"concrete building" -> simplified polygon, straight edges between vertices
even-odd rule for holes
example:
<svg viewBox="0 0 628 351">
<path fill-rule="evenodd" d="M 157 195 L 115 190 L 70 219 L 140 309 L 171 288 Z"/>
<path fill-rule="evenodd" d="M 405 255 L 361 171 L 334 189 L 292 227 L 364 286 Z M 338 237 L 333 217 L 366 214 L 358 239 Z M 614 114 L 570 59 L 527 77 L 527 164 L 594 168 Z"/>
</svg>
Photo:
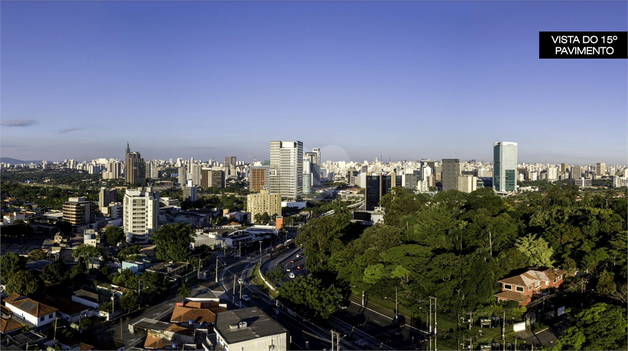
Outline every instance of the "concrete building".
<svg viewBox="0 0 628 351">
<path fill-rule="evenodd" d="M 125 163 L 124 165 L 125 181 L 128 184 L 138 186 L 144 186 L 146 183 L 146 165 L 139 152 L 131 152 L 128 142 L 127 145 Z"/>
<path fill-rule="evenodd" d="M 102 186 L 99 195 L 99 206 L 100 210 L 104 215 L 104 213 L 108 213 L 108 208 L 110 204 L 110 203 L 118 201 L 117 200 L 117 189 L 108 190 L 107 188 L 103 187 Z"/>
<path fill-rule="evenodd" d="M 204 187 L 225 188 L 225 173 L 223 170 L 213 169 L 203 169 L 202 174 L 201 185 Z"/>
<path fill-rule="evenodd" d="M 606 174 L 606 164 L 604 163 L 597 163 L 596 166 L 596 175 L 598 176 L 602 176 Z"/>
<path fill-rule="evenodd" d="M 259 192 L 263 189 L 268 188 L 268 182 L 270 170 L 270 166 L 251 166 L 250 169 L 249 187 L 252 192 Z"/>
<path fill-rule="evenodd" d="M 187 185 L 184 185 L 182 190 L 183 192 L 183 201 L 189 201 L 193 202 L 197 200 L 197 186 L 192 184 L 192 180 L 188 180 L 188 181 Z"/>
<path fill-rule="evenodd" d="M 580 166 L 571 166 L 570 178 L 573 179 L 580 179 L 582 176 L 582 167 Z"/>
<path fill-rule="evenodd" d="M 459 159 L 442 159 L 442 177 L 441 175 L 442 182 L 442 190 L 445 191 L 454 190 L 458 190 L 458 180 L 461 174 L 460 163 Z"/>
<path fill-rule="evenodd" d="M 252 307 L 235 310 L 222 312 L 217 314 L 214 329 L 216 333 L 216 338 L 218 346 L 227 350 L 250 351 L 266 350 L 281 351 L 288 350 L 289 342 L 289 332 L 281 325 L 257 307 Z"/>
<path fill-rule="evenodd" d="M 458 184 L 457 189 L 462 192 L 470 193 L 476 190 L 477 190 L 477 177 L 470 175 L 461 175 L 458 179 Z"/>
<path fill-rule="evenodd" d="M 7 308 L 12 311 L 13 315 L 20 317 L 36 327 L 38 327 L 54 322 L 58 309 L 18 294 L 14 293 L 2 300 Z"/>
<path fill-rule="evenodd" d="M 281 194 L 283 199 L 297 200 L 301 198 L 303 186 L 303 143 L 300 141 L 270 141 L 270 165 L 269 190 L 271 194 Z"/>
<path fill-rule="evenodd" d="M 123 205 L 123 228 L 129 242 L 134 238 L 145 243 L 148 239 L 147 235 L 158 228 L 158 219 L 160 198 L 158 192 L 152 191 L 152 188 L 148 189 L 143 188 L 139 190 L 127 190 L 125 194 Z"/>
<path fill-rule="evenodd" d="M 63 203 L 62 211 L 63 213 L 63 221 L 67 221 L 74 226 L 81 226 L 93 222 L 95 217 L 95 211 L 96 205 L 92 202 L 80 197 L 70 197 L 67 202 Z"/>
<path fill-rule="evenodd" d="M 517 143 L 513 142 L 495 142 L 493 147 L 494 155 L 493 184 L 493 189 L 497 192 L 514 192 L 517 188 Z"/>
<path fill-rule="evenodd" d="M 281 209 L 281 194 L 270 194 L 268 190 L 262 189 L 259 194 L 251 194 L 247 195 L 247 210 L 250 214 L 250 218 L 253 222 L 257 214 L 261 215 L 265 212 L 270 216 L 282 214 Z"/>
</svg>

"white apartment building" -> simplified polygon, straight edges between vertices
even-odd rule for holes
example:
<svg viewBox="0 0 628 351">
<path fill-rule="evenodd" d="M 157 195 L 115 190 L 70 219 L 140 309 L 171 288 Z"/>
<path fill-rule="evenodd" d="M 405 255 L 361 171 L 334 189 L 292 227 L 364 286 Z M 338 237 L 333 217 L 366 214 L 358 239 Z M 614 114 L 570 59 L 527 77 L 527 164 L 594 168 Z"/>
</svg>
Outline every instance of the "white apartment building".
<svg viewBox="0 0 628 351">
<path fill-rule="evenodd" d="M 133 190 L 127 189 L 125 195 L 123 203 L 123 228 L 129 243 L 134 237 L 141 242 L 146 242 L 150 233 L 158 228 L 158 224 L 159 204 L 160 200 L 159 193 L 150 188 L 147 190 L 143 188 L 139 190 Z"/>
</svg>

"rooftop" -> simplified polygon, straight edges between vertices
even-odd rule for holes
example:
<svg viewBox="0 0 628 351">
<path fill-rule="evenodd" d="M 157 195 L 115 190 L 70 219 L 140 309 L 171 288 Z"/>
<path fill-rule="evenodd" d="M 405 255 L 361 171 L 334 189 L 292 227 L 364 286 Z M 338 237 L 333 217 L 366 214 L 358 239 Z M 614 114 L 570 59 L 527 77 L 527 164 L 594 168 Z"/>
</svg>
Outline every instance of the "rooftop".
<svg viewBox="0 0 628 351">
<path fill-rule="evenodd" d="M 52 307 L 18 294 L 14 292 L 13 294 L 5 298 L 4 301 L 6 303 L 16 307 L 25 312 L 34 316 L 40 317 L 57 311 L 57 308 Z"/>
<path fill-rule="evenodd" d="M 215 331 L 221 335 L 225 339 L 228 344 L 232 344 L 257 338 L 286 333 L 288 332 L 284 327 L 262 311 L 256 307 L 253 307 L 223 312 L 216 315 Z M 239 327 L 239 322 L 246 322 L 246 327 Z"/>
</svg>

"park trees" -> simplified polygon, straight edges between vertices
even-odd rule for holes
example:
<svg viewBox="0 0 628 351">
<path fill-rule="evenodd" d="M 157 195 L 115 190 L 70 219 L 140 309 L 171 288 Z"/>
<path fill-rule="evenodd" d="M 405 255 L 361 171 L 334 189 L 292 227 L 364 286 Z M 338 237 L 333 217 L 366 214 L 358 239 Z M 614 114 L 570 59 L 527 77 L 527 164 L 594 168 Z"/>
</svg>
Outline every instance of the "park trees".
<svg viewBox="0 0 628 351">
<path fill-rule="evenodd" d="M 596 303 L 596 304 L 576 314 L 576 325 L 571 327 L 557 340 L 553 350 L 563 350 L 567 349 L 576 350 L 586 349 L 591 350 L 624 350 L 626 347 L 626 327 L 628 326 L 625 308 L 620 307 L 603 303 Z"/>
<path fill-rule="evenodd" d="M 529 266 L 548 267 L 553 267 L 553 261 L 551 258 L 554 250 L 549 247 L 547 242 L 542 238 L 537 238 L 537 236 L 533 234 L 528 234 L 527 236 L 519 238 L 515 244 L 515 247 L 522 253 L 528 257 L 527 262 Z"/>
<path fill-rule="evenodd" d="M 191 253 L 190 244 L 192 241 L 192 230 L 189 225 L 182 223 L 175 224 L 167 224 L 162 226 L 153 233 L 152 239 L 155 244 L 155 251 L 157 259 L 164 261 L 187 261 Z"/>
<path fill-rule="evenodd" d="M 69 276 L 68 271 L 64 264 L 63 264 L 61 260 L 56 260 L 50 264 L 45 266 L 42 271 L 41 278 L 48 282 L 55 284 L 61 283 L 65 281 Z"/>
</svg>

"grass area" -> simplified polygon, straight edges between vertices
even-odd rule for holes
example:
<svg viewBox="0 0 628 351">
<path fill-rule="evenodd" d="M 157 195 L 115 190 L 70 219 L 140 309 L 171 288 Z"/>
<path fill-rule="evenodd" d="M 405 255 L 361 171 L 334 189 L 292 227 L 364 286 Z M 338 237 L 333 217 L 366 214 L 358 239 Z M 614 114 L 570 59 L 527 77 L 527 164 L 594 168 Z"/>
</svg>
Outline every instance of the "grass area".
<svg viewBox="0 0 628 351">
<path fill-rule="evenodd" d="M 252 270 L 251 277 L 251 281 L 258 289 L 262 290 L 266 294 L 272 297 L 272 298 L 276 298 L 277 297 L 277 293 L 268 288 L 262 279 L 259 274 L 259 264 L 257 264 Z"/>
</svg>

